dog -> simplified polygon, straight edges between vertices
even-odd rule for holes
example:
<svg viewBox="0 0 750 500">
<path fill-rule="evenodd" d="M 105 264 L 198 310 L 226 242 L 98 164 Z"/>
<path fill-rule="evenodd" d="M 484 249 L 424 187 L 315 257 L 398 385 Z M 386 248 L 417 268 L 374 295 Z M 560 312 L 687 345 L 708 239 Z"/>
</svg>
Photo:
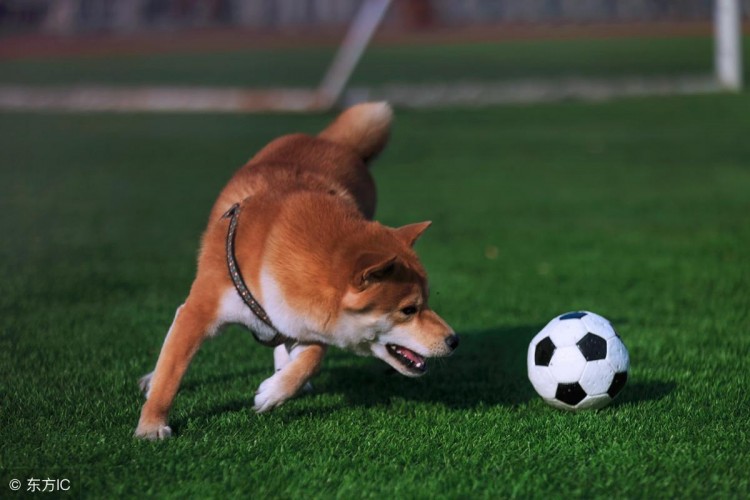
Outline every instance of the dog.
<svg viewBox="0 0 750 500">
<path fill-rule="evenodd" d="M 318 370 L 328 345 L 379 358 L 405 376 L 416 377 L 427 372 L 427 358 L 449 356 L 460 342 L 453 329 L 429 307 L 427 274 L 412 247 L 431 222 L 420 222 L 393 229 L 373 221 L 377 191 L 368 167 L 388 142 L 393 112 L 387 103 L 361 103 L 344 111 L 316 137 L 298 133 L 281 137 L 268 144 L 233 176 L 218 196 L 202 239 L 196 276 L 186 300 L 177 310 L 153 371 L 139 382 L 146 396 L 135 435 L 147 439 L 165 439 L 173 434 L 166 418 L 190 361 L 204 340 L 218 334 L 226 324 L 239 324 L 248 328 L 260 343 L 273 347 L 275 373 L 260 384 L 254 398 L 254 410 L 264 413 L 280 405 L 308 386 L 311 378 Z"/>
</svg>

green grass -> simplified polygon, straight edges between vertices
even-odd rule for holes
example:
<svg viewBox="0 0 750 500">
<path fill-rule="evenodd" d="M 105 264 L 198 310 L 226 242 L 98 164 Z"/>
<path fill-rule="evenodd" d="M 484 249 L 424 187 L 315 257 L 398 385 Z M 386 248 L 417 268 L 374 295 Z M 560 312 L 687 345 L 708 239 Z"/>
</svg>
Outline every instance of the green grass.
<svg viewBox="0 0 750 500">
<path fill-rule="evenodd" d="M 149 496 L 192 497 L 488 498 L 529 497 L 743 498 L 748 496 L 750 394 L 748 316 L 750 305 L 750 144 L 748 137 L 749 95 L 626 100 L 597 105 L 570 103 L 464 111 L 399 112 L 391 146 L 374 168 L 380 191 L 379 219 L 392 226 L 431 218 L 434 224 L 417 246 L 431 277 L 432 304 L 464 337 L 455 357 L 434 363 L 430 374 L 417 380 L 386 374 L 383 363 L 333 350 L 315 382 L 316 392 L 259 417 L 251 409 L 254 388 L 272 372 L 271 353 L 238 328 L 205 345 L 189 371 L 170 418 L 177 438 L 158 444 L 132 439 L 142 400 L 135 381 L 153 365 L 175 308 L 184 299 L 193 275 L 198 240 L 214 196 L 236 167 L 265 142 L 284 131 L 316 131 L 328 116 L 66 115 L 0 114 L 0 365 L 0 489 L 5 497 L 9 477 L 67 477 L 85 497 Z M 527 342 L 555 314 L 581 308 L 596 311 L 612 319 L 632 354 L 631 381 L 614 404 L 598 412 L 571 414 L 549 408 L 534 393 L 524 374 Z"/>
<path fill-rule="evenodd" d="M 677 37 L 671 38 L 541 40 L 401 46 L 374 46 L 369 48 L 353 76 L 352 83 L 356 85 L 374 85 L 390 82 L 416 82 L 501 79 L 530 77 L 571 76 L 614 77 L 640 75 L 709 74 L 712 70 L 712 39 L 705 37 Z M 164 54 L 51 58 L 0 61 L 0 83 L 47 85 L 103 83 L 117 85 L 161 84 L 166 85 L 291 86 L 316 86 L 333 57 L 334 49 L 322 47 L 288 49 L 261 49 L 199 54 Z M 750 37 L 745 37 L 745 54 L 750 54 Z"/>
</svg>

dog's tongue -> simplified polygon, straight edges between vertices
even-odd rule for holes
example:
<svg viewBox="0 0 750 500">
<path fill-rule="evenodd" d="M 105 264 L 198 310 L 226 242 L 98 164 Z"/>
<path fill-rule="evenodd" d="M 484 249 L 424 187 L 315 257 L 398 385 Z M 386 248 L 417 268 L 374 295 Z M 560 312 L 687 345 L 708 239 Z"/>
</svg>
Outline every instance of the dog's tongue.
<svg viewBox="0 0 750 500">
<path fill-rule="evenodd" d="M 400 354 L 404 356 L 416 364 L 424 362 L 424 358 L 416 353 L 402 346 L 399 346 L 399 350 Z"/>
</svg>

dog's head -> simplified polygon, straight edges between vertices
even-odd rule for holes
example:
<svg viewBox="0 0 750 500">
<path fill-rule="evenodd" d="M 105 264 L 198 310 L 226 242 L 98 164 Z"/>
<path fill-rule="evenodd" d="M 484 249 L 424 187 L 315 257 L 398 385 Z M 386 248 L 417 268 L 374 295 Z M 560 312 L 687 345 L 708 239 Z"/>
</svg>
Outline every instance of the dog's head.
<svg viewBox="0 0 750 500">
<path fill-rule="evenodd" d="M 357 251 L 352 253 L 350 280 L 347 290 L 343 297 L 340 323 L 354 338 L 350 339 L 358 352 L 373 355 L 383 360 L 404 375 L 414 377 L 422 375 L 427 372 L 427 358 L 449 356 L 458 345 L 458 337 L 449 325 L 428 306 L 429 290 L 425 271 L 412 248 L 418 238 L 431 223 L 424 222 L 393 229 L 374 223 L 375 229 L 368 236 L 367 242 Z"/>
</svg>

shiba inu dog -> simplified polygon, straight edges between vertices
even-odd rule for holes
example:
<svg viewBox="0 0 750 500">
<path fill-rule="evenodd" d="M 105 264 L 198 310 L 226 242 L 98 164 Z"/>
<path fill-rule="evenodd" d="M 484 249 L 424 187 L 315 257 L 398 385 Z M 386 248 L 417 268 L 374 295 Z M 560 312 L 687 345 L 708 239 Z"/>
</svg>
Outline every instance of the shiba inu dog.
<svg viewBox="0 0 750 500">
<path fill-rule="evenodd" d="M 270 411 L 298 393 L 318 370 L 328 345 L 380 358 L 406 377 L 416 377 L 426 373 L 428 358 L 450 355 L 459 343 L 456 333 L 428 305 L 428 285 L 425 271 L 412 247 L 430 223 L 426 221 L 392 229 L 373 221 L 376 200 L 375 185 L 367 167 L 387 142 L 393 113 L 387 103 L 366 103 L 350 107 L 317 136 L 297 134 L 280 137 L 266 146 L 230 179 L 211 210 L 208 226 L 203 235 L 196 277 L 185 303 L 178 308 L 153 372 L 140 379 L 146 397 L 135 436 L 159 440 L 172 435 L 166 419 L 182 377 L 203 340 L 217 334 L 226 324 L 243 324 L 265 345 L 274 346 L 275 373 L 259 385 L 253 402 L 257 412 Z"/>
</svg>

